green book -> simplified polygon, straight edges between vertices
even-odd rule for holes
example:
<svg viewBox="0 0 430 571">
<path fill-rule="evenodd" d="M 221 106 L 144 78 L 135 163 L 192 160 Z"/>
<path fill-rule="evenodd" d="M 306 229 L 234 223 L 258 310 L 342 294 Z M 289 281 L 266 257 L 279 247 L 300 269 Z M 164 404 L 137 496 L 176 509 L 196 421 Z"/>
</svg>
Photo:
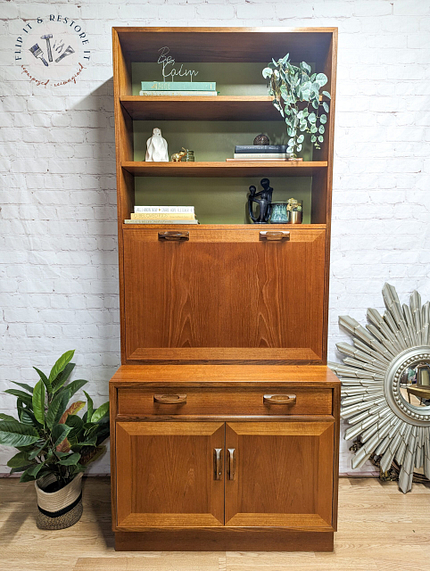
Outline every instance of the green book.
<svg viewBox="0 0 430 571">
<path fill-rule="evenodd" d="M 149 81 L 141 81 L 141 89 L 145 91 L 146 90 L 162 90 L 179 91 L 183 90 L 194 91 L 216 91 L 216 82 L 199 82 L 195 81 L 189 82 L 177 82 Z"/>
</svg>

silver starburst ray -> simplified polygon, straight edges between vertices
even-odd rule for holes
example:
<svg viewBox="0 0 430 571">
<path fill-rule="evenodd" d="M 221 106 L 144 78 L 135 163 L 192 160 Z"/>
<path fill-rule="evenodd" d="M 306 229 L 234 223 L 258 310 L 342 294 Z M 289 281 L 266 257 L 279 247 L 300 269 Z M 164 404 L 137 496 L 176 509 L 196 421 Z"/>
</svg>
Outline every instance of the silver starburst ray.
<svg viewBox="0 0 430 571">
<path fill-rule="evenodd" d="M 341 417 L 350 425 L 345 434 L 345 439 L 359 438 L 362 445 L 353 458 L 352 463 L 353 469 L 361 467 L 374 453 L 380 458 L 380 467 L 384 472 L 388 470 L 394 460 L 400 465 L 399 488 L 405 493 L 411 490 L 414 470 L 423 468 L 425 476 L 430 479 L 430 302 L 422 306 L 420 295 L 416 291 L 412 293 L 409 305 L 401 305 L 395 288 L 385 283 L 382 292 L 386 310 L 383 316 L 374 308 L 367 311 L 368 324 L 364 327 L 351 317 L 341 315 L 339 322 L 353 338 L 353 345 L 342 343 L 337 344 L 337 349 L 344 355 L 343 364 L 329 363 L 330 368 L 342 379 Z"/>
</svg>

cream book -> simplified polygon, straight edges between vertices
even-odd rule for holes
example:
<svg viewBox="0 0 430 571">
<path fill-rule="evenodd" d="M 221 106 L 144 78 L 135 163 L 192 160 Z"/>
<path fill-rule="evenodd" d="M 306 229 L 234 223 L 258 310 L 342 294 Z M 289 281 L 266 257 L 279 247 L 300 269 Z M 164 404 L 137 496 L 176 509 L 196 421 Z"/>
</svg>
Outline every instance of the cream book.
<svg viewBox="0 0 430 571">
<path fill-rule="evenodd" d="M 131 213 L 131 219 L 140 220 L 152 219 L 169 220 L 187 220 L 187 221 L 196 219 L 194 213 L 168 213 L 154 212 L 148 213 L 150 212 L 143 213 L 142 211 L 138 213 Z"/>
</svg>

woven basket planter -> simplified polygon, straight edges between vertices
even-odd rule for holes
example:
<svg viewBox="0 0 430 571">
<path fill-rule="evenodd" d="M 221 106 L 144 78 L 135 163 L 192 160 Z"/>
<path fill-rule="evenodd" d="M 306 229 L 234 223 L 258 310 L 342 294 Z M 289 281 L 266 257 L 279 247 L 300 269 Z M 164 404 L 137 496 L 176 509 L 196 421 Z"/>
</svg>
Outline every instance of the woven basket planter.
<svg viewBox="0 0 430 571">
<path fill-rule="evenodd" d="M 82 502 L 82 479 L 83 473 L 79 473 L 69 484 L 57 491 L 53 492 L 48 492 L 44 491 L 47 487 L 55 481 L 55 476 L 50 475 L 35 481 L 35 485 L 37 498 L 38 512 L 36 522 L 38 528 L 51 530 L 64 529 L 73 525 L 78 522 L 82 514 L 83 509 Z"/>
</svg>

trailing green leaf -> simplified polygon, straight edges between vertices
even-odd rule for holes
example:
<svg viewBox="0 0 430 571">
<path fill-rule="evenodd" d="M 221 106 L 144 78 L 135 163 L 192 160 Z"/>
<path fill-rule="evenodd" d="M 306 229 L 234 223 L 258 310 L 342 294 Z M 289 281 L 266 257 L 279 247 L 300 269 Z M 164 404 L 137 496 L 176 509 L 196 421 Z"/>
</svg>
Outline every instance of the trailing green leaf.
<svg viewBox="0 0 430 571">
<path fill-rule="evenodd" d="M 51 392 L 51 383 L 50 381 L 42 371 L 35 367 L 33 367 L 39 375 L 40 378 L 44 384 L 48 394 L 52 393 Z"/>
<path fill-rule="evenodd" d="M 6 421 L 0 421 L 0 444 L 16 447 L 29 445 L 39 441 L 39 434 L 35 428 L 27 425 L 22 424 L 16 420 L 14 421 L 4 420 Z"/>
<path fill-rule="evenodd" d="M 32 395 L 33 393 L 33 387 L 25 383 L 21 383 L 13 381 L 12 381 L 13 383 L 20 387 L 25 389 L 26 390 Z"/>
<path fill-rule="evenodd" d="M 55 425 L 52 431 L 53 443 L 53 447 L 55 448 L 61 444 L 62 442 L 67 436 L 71 430 L 71 427 L 65 424 L 59 424 Z"/>
<path fill-rule="evenodd" d="M 48 408 L 46 415 L 46 423 L 49 429 L 53 429 L 54 425 L 58 423 L 61 417 L 65 411 L 69 400 L 69 396 L 67 392 L 62 393 L 57 393 L 54 397 Z"/>
<path fill-rule="evenodd" d="M 30 463 L 29 453 L 27 452 L 23 451 L 19 452 L 14 456 L 8 460 L 7 465 L 8 467 L 13 468 L 17 468 L 29 465 Z"/>
<path fill-rule="evenodd" d="M 45 386 L 42 380 L 39 380 L 34 389 L 32 399 L 32 406 L 34 415 L 36 419 L 41 425 L 45 425 Z"/>
<path fill-rule="evenodd" d="M 16 421 L 17 419 L 10 415 L 4 414 L 6 413 L 0 413 L 0 420 Z"/>
<path fill-rule="evenodd" d="M 35 423 L 35 417 L 32 411 L 29 407 L 25 407 L 24 404 L 21 399 L 17 399 L 17 407 L 19 420 L 24 424 L 30 425 L 34 425 Z"/>
<path fill-rule="evenodd" d="M 66 392 L 68 396 L 68 400 L 69 399 L 79 390 L 86 384 L 89 382 L 87 381 L 82 379 L 78 379 L 78 380 L 73 381 L 66 386 L 61 389 L 61 392 Z"/>
<path fill-rule="evenodd" d="M 104 417 L 108 416 L 109 412 L 109 402 L 106 402 L 99 407 L 95 410 L 90 421 L 96 423 Z"/>
<path fill-rule="evenodd" d="M 27 393 L 24 392 L 17 389 L 8 389 L 3 392 L 10 394 L 19 398 L 26 404 L 32 408 L 32 396 Z"/>
<path fill-rule="evenodd" d="M 75 351 L 71 350 L 64 353 L 56 362 L 52 368 L 49 377 L 49 381 L 51 384 L 53 389 L 57 388 L 57 377 L 62 373 L 66 366 L 72 359 Z"/>
<path fill-rule="evenodd" d="M 58 463 L 63 466 L 70 466 L 77 465 L 81 457 L 81 453 L 73 453 L 67 455 L 60 459 Z"/>
<path fill-rule="evenodd" d="M 84 391 L 84 393 L 87 399 L 87 412 L 85 420 L 88 422 L 91 422 L 94 408 L 93 401 L 92 399 L 86 391 Z"/>
<path fill-rule="evenodd" d="M 28 455 L 29 460 L 34 460 L 38 455 L 42 453 L 43 449 L 44 450 L 48 443 L 48 441 L 43 441 L 39 446 L 34 448 Z"/>
<path fill-rule="evenodd" d="M 33 465 L 32 466 L 25 470 L 20 479 L 20 482 L 25 482 L 32 481 L 37 479 L 39 473 L 44 466 L 44 463 L 41 463 Z"/>
<path fill-rule="evenodd" d="M 70 376 L 76 364 L 72 363 L 68 363 L 62 372 L 58 374 L 57 378 L 53 381 L 52 386 L 52 390 L 54 393 L 57 391 L 66 383 Z"/>
</svg>

